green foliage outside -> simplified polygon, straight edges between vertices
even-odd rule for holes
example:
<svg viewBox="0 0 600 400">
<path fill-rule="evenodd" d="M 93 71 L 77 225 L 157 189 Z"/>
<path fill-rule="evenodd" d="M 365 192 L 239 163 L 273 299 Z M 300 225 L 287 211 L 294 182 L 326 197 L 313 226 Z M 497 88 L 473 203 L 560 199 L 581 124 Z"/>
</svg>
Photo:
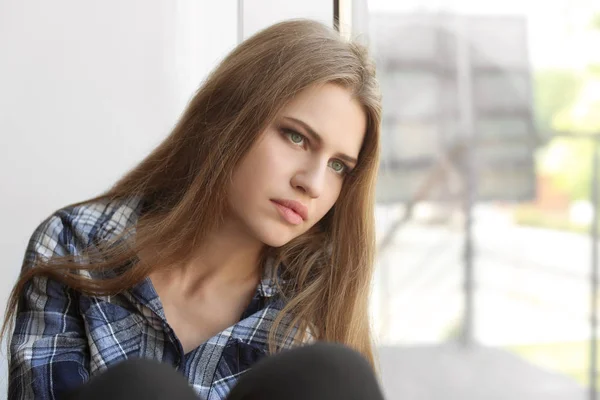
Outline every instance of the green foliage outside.
<svg viewBox="0 0 600 400">
<path fill-rule="evenodd" d="M 597 61 L 592 59 L 587 67 L 578 71 L 560 70 L 543 70 L 535 72 L 535 93 L 537 125 L 541 132 L 572 132 L 593 136 L 600 135 L 600 56 Z M 592 175 L 592 155 L 595 141 L 563 138 L 555 138 L 550 140 L 544 148 L 540 149 L 537 156 L 539 172 L 552 177 L 553 183 L 567 194 L 572 201 L 576 200 L 589 199 Z M 590 42 L 599 44 L 596 48 L 600 48 L 600 13 L 592 18 L 590 25 Z"/>
<path fill-rule="evenodd" d="M 534 72 L 536 122 L 540 132 L 547 133 L 554 131 L 565 132 L 569 131 L 587 135 L 600 135 L 600 55 L 582 70 L 567 70 L 561 69 L 539 70 Z M 544 135 L 548 142 L 536 155 L 538 172 L 550 176 L 554 185 L 564 191 L 572 201 L 590 199 L 592 168 L 593 141 L 562 138 L 552 138 Z M 569 376 L 583 386 L 589 386 L 589 341 L 583 341 L 507 346 L 507 350 L 542 368 Z M 515 219 L 519 224 L 584 233 L 589 233 L 590 226 L 577 225 L 557 216 L 553 216 L 531 207 L 523 207 L 516 210 Z M 590 49 L 590 54 L 600 54 L 600 28 L 600 13 L 590 19 L 589 30 L 596 43 Z M 600 388 L 600 377 L 596 377 L 596 384 Z M 600 357 L 596 364 L 600 365 Z"/>
<path fill-rule="evenodd" d="M 577 100 L 577 96 L 583 83 L 582 77 L 575 71 L 563 69 L 544 69 L 535 71 L 534 80 L 535 103 L 536 125 L 541 134 L 546 135 L 550 133 L 554 128 L 553 123 L 554 116 L 563 110 L 568 109 Z"/>
</svg>

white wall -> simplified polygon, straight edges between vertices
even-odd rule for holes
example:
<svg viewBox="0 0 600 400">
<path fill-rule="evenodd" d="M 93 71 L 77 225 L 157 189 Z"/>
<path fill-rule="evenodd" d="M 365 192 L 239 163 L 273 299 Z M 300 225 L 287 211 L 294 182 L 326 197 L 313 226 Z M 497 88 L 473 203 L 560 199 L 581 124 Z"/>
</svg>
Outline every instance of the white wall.
<svg viewBox="0 0 600 400">
<path fill-rule="evenodd" d="M 71 0 L 1 0 L 0 5 L 0 222 L 0 307 L 3 311 L 9 291 L 18 275 L 27 241 L 38 224 L 55 210 L 65 205 L 94 196 L 108 188 L 167 135 L 195 89 L 208 72 L 238 41 L 238 0 L 113 0 L 93 1 Z M 324 0 L 245 0 L 243 8 L 244 37 L 278 20 L 294 17 L 310 17 L 327 22 L 333 19 L 333 2 Z M 0 396 L 5 392 L 6 366 L 4 360 L 0 364 Z"/>
</svg>

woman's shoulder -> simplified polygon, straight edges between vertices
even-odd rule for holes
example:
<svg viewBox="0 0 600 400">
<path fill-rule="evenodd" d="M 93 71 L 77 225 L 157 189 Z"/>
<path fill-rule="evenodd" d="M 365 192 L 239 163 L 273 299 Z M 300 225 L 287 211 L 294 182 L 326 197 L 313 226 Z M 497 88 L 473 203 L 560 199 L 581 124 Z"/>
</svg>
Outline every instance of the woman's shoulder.
<svg viewBox="0 0 600 400">
<path fill-rule="evenodd" d="M 54 256 L 77 255 L 82 250 L 101 241 L 109 241 L 123 233 L 129 228 L 135 226 L 140 214 L 141 203 L 140 198 L 133 198 L 126 199 L 108 199 L 102 198 L 63 207 L 55 211 L 38 225 L 29 240 L 28 251 L 34 251 L 36 256 L 41 256 L 45 258 L 50 258 Z"/>
</svg>

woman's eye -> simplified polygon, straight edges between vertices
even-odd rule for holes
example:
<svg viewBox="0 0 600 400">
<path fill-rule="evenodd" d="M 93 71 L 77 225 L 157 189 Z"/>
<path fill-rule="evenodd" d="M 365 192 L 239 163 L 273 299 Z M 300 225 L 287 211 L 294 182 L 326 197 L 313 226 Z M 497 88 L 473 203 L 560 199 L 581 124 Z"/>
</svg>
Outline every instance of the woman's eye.
<svg viewBox="0 0 600 400">
<path fill-rule="evenodd" d="M 290 137 L 292 141 L 293 142 L 297 144 L 298 144 L 302 143 L 304 139 L 303 136 L 297 133 L 292 133 Z"/>
<path fill-rule="evenodd" d="M 338 160 L 333 160 L 330 164 L 331 167 L 334 171 L 335 172 L 342 175 L 346 173 L 348 168 L 347 167 L 344 163 Z"/>
<path fill-rule="evenodd" d="M 283 129 L 284 133 L 289 137 L 293 144 L 301 146 L 305 144 L 305 137 L 299 133 L 292 130 L 287 129 Z"/>
</svg>

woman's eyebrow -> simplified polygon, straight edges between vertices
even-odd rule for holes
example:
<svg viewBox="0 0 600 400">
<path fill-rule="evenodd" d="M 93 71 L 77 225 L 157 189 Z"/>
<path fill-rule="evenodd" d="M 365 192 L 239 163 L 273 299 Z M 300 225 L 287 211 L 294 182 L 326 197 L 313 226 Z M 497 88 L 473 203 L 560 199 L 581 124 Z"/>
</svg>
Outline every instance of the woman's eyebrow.
<svg viewBox="0 0 600 400">
<path fill-rule="evenodd" d="M 314 140 L 318 142 L 320 146 L 323 142 L 322 137 L 309 125 L 303 121 L 292 117 L 286 116 L 283 118 L 293 122 L 303 127 L 303 128 L 309 135 L 313 137 Z M 335 156 L 349 163 L 357 164 L 357 159 L 348 155 L 341 153 L 339 153 Z"/>
</svg>

